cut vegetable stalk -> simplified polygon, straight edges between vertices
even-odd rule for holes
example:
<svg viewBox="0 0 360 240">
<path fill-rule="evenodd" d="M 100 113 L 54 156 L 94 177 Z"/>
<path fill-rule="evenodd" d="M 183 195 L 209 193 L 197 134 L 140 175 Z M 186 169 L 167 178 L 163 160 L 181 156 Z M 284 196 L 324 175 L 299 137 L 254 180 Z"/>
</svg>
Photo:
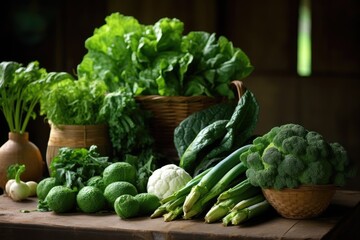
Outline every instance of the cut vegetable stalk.
<svg viewBox="0 0 360 240">
<path fill-rule="evenodd" d="M 192 187 L 199 183 L 203 176 L 207 174 L 211 169 L 212 168 L 209 168 L 196 176 L 189 181 L 186 185 L 174 193 L 167 197 L 161 200 L 161 203 L 165 203 L 171 201 L 172 201 L 182 196 L 188 195 L 190 192 Z"/>
<path fill-rule="evenodd" d="M 249 198 L 243 200 L 237 203 L 225 217 L 224 216 L 222 221 L 225 226 L 229 225 L 234 217 L 242 210 L 245 208 L 249 207 L 265 200 L 265 199 L 262 193 Z"/>
<path fill-rule="evenodd" d="M 234 205 L 239 202 L 241 198 L 240 196 L 237 196 L 233 198 L 230 198 L 214 205 L 207 213 L 204 218 L 206 223 L 211 223 L 217 221 L 228 214 Z"/>
<path fill-rule="evenodd" d="M 260 190 L 255 187 L 253 187 L 248 189 L 241 194 L 235 195 L 233 197 L 220 201 L 217 202 L 208 212 L 205 216 L 205 222 L 207 223 L 211 223 L 219 220 L 225 216 L 231 211 L 234 206 L 241 202 L 245 199 L 249 199 L 255 195 L 257 196 Z"/>
<path fill-rule="evenodd" d="M 255 196 L 247 199 L 245 199 L 239 202 L 233 207 L 232 211 L 244 209 L 245 208 L 258 203 L 265 200 L 263 194 L 259 194 Z"/>
<path fill-rule="evenodd" d="M 249 179 L 246 178 L 246 179 L 236 185 L 235 186 L 220 194 L 218 198 L 218 202 L 224 200 L 231 198 L 237 195 L 240 195 L 247 191 L 249 189 L 254 188 L 254 186 L 250 183 Z"/>
<path fill-rule="evenodd" d="M 220 162 L 213 167 L 208 173 L 203 176 L 199 183 L 192 188 L 190 192 L 187 196 L 184 203 L 184 212 L 189 211 L 196 202 L 203 196 L 207 193 L 219 182 L 222 177 L 236 165 L 239 163 L 239 158 L 241 154 L 249 149 L 251 145 L 246 145 L 236 150 Z"/>
<path fill-rule="evenodd" d="M 198 199 L 194 204 L 190 205 L 186 205 L 186 199 L 183 207 L 184 215 L 185 218 L 188 219 L 200 213 L 204 210 L 206 205 L 212 200 L 217 197 L 224 191 L 228 188 L 230 183 L 246 171 L 246 169 L 245 165 L 241 162 L 240 162 L 226 173 L 216 185 L 208 192 L 201 198 L 198 198 Z M 195 193 L 193 194 L 197 194 L 199 193 Z"/>
<path fill-rule="evenodd" d="M 166 222 L 172 221 L 178 218 L 182 215 L 183 211 L 182 206 L 179 206 L 174 209 L 163 215 L 165 223 Z"/>
<path fill-rule="evenodd" d="M 234 215 L 231 219 L 232 226 L 233 225 L 238 225 L 247 221 L 253 218 L 262 214 L 269 209 L 270 206 L 266 199 L 260 202 L 240 210 L 236 210 Z M 226 227 L 225 222 L 227 221 L 223 221 L 223 223 Z"/>
<path fill-rule="evenodd" d="M 158 207 L 150 216 L 150 218 L 157 218 L 163 216 L 166 212 L 167 214 L 167 206 L 170 205 L 171 202 L 166 202 L 168 203 L 165 203 Z"/>
<path fill-rule="evenodd" d="M 175 210 L 179 207 L 182 209 L 182 206 L 184 202 L 187 195 L 190 191 L 192 187 L 198 183 L 205 174 L 211 170 L 211 168 L 210 168 L 205 171 L 199 174 L 192 179 L 182 188 L 176 192 L 169 196 L 161 200 L 162 205 L 159 206 L 150 217 L 152 218 L 156 218 L 162 216 L 166 214 L 168 216 L 164 217 L 166 216 L 163 217 L 168 219 L 172 218 L 177 218 L 177 216 L 172 216 L 176 214 L 180 215 L 182 214 L 182 210 L 181 211 Z"/>
<path fill-rule="evenodd" d="M 183 196 L 182 196 L 172 201 L 168 202 L 169 203 L 166 207 L 166 209 L 168 212 L 171 211 L 180 206 L 182 207 L 186 197 L 186 195 L 185 195 Z"/>
</svg>

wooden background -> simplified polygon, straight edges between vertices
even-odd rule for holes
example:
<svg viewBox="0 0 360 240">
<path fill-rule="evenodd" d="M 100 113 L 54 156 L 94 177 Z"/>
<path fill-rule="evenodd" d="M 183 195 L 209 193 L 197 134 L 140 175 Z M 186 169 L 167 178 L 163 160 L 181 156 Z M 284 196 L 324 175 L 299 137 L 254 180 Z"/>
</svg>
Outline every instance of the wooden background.
<svg viewBox="0 0 360 240">
<path fill-rule="evenodd" d="M 12 60 L 24 63 L 37 60 L 49 71 L 64 71 L 73 72 L 86 52 L 84 41 L 92 35 L 94 29 L 104 24 L 105 16 L 117 11 L 123 14 L 134 16 L 143 24 L 152 24 L 162 17 L 176 17 L 185 23 L 185 31 L 200 30 L 211 32 L 226 36 L 237 46 L 247 53 L 255 68 L 253 74 L 244 81 L 247 87 L 255 93 L 261 107 L 260 120 L 255 133 L 262 134 L 274 126 L 291 122 L 302 124 L 307 128 L 321 133 L 330 141 L 337 141 L 346 147 L 351 157 L 360 164 L 360 106 L 359 102 L 360 68 L 360 35 L 358 30 L 360 21 L 360 0 L 312 0 L 313 72 L 310 77 L 299 77 L 296 72 L 298 11 L 300 1 L 294 0 L 181 0 L 59 0 L 55 1 L 39 0 L 15 0 L 2 3 L 0 18 L 1 33 L 0 44 L 0 61 Z M 45 159 L 49 129 L 43 118 L 38 118 L 29 125 L 30 138 L 40 149 Z M 0 145 L 7 140 L 7 127 L 1 115 Z M 345 187 L 360 189 L 359 176 Z"/>
</svg>

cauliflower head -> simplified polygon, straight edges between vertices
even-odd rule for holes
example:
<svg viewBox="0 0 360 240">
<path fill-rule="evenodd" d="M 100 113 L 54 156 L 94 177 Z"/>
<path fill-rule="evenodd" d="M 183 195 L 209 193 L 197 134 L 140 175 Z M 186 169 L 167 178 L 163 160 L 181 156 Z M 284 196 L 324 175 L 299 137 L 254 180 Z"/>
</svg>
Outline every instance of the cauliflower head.
<svg viewBox="0 0 360 240">
<path fill-rule="evenodd" d="M 168 164 L 164 166 L 155 170 L 149 178 L 147 185 L 147 192 L 156 195 L 160 200 L 165 198 L 169 196 L 175 192 L 179 190 L 189 182 L 192 178 L 189 173 L 188 173 L 182 168 L 174 164 Z"/>
</svg>

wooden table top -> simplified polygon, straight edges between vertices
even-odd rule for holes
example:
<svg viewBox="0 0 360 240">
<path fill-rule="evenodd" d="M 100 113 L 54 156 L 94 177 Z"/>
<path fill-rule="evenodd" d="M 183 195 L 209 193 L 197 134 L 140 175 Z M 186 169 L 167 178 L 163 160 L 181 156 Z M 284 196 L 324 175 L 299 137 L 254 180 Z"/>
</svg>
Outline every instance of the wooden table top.
<svg viewBox="0 0 360 240">
<path fill-rule="evenodd" d="M 67 239 L 84 239 L 88 240 L 97 239 L 105 240 L 110 239 L 153 239 L 157 240 L 170 239 L 184 239 L 189 240 L 194 239 L 198 240 L 205 239 L 359 239 L 360 228 L 360 191 L 342 191 L 338 190 L 327 210 L 317 218 L 305 220 L 295 220 L 282 218 L 274 211 L 251 222 L 243 225 L 225 227 L 220 223 L 207 224 L 202 219 L 190 220 L 177 220 L 170 222 L 164 222 L 162 218 L 151 219 L 147 217 L 135 218 L 127 220 L 122 220 L 115 214 L 106 213 L 100 214 L 89 214 L 79 213 L 57 214 L 50 212 L 36 212 L 37 198 L 30 198 L 23 202 L 15 202 L 3 195 L 0 196 L 0 240 L 23 238 L 29 236 L 33 239 Z M 31 210 L 26 213 L 20 210 Z"/>
</svg>

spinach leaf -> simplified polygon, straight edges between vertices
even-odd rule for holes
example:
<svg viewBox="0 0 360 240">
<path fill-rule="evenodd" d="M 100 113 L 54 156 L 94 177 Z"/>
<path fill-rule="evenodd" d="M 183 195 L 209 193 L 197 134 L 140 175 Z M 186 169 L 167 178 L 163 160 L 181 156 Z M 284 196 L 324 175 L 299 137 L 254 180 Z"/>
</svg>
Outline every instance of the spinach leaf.
<svg viewBox="0 0 360 240">
<path fill-rule="evenodd" d="M 201 159 L 197 166 L 195 170 L 195 174 L 197 174 L 209 167 L 208 162 L 216 158 L 223 158 L 229 154 L 233 151 L 245 144 L 252 135 L 258 121 L 259 107 L 254 95 L 251 91 L 247 90 L 244 94 L 239 100 L 238 104 L 235 109 L 227 125 L 226 126 L 227 132 L 221 142 L 216 147 L 209 151 L 205 157 Z"/>
<path fill-rule="evenodd" d="M 187 148 L 195 138 L 200 131 L 207 126 L 212 123 L 219 120 L 229 120 L 233 113 L 237 103 L 229 102 L 225 102 L 227 103 L 222 103 L 216 104 L 200 111 L 194 113 L 189 116 L 185 119 L 175 128 L 174 133 L 174 144 L 178 154 L 179 158 L 181 157 Z"/>
<path fill-rule="evenodd" d="M 219 139 L 222 139 L 226 133 L 226 126 L 229 120 L 217 120 L 204 128 L 197 134 L 195 138 L 187 148 L 184 153 L 181 157 L 179 166 L 183 168 L 187 172 L 191 175 L 193 175 L 193 171 L 196 166 L 198 159 L 201 159 L 205 152 L 209 151 L 209 147 Z"/>
<path fill-rule="evenodd" d="M 56 178 L 56 182 L 60 185 L 64 185 L 70 188 L 78 189 L 82 188 L 89 179 L 94 176 L 100 176 L 106 167 L 111 164 L 108 157 L 102 156 L 98 153 L 97 146 L 93 144 L 89 149 L 83 148 L 77 148 L 75 149 L 67 147 L 60 148 L 58 155 L 54 157 L 50 165 L 50 176 Z"/>
</svg>

